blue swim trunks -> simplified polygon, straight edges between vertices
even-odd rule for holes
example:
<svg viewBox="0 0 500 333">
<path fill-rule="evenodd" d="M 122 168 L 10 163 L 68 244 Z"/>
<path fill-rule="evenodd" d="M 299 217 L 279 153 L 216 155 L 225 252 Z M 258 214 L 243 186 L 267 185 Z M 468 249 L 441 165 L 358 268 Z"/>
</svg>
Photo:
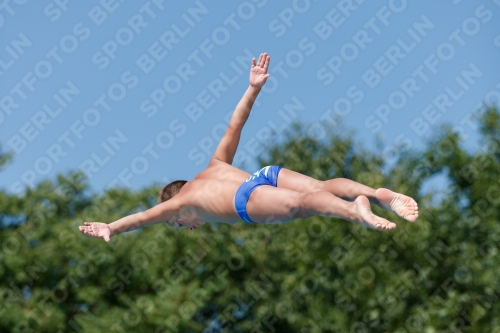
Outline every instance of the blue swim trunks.
<svg viewBox="0 0 500 333">
<path fill-rule="evenodd" d="M 256 223 L 251 220 L 247 213 L 246 208 L 247 203 L 251 194 L 254 190 L 260 186 L 265 185 L 269 185 L 277 188 L 277 183 L 278 175 L 282 167 L 278 166 L 266 166 L 256 172 L 242 183 L 238 189 L 235 195 L 234 200 L 235 207 L 238 214 L 241 218 L 243 220 L 250 223 Z"/>
</svg>

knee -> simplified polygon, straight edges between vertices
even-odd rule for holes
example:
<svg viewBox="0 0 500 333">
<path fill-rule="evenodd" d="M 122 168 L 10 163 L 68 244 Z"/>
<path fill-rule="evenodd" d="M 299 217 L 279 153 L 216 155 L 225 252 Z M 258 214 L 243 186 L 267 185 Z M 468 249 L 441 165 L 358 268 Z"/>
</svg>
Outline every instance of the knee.
<svg viewBox="0 0 500 333">
<path fill-rule="evenodd" d="M 343 185 L 345 188 L 346 181 L 350 182 L 350 180 L 346 178 L 334 178 L 332 179 L 327 180 L 323 181 L 320 181 L 320 186 L 322 191 L 332 192 L 332 189 L 342 188 Z"/>
<path fill-rule="evenodd" d="M 317 180 L 314 186 L 315 191 L 327 191 L 327 182 L 329 181 L 323 181 Z"/>
<path fill-rule="evenodd" d="M 305 202 L 306 202 L 308 193 L 298 193 L 295 195 L 288 197 L 286 201 L 282 203 L 281 212 L 287 219 L 294 219 L 304 217 L 304 209 L 306 205 Z"/>
<path fill-rule="evenodd" d="M 324 183 L 333 182 L 338 182 L 351 181 L 350 179 L 341 177 L 336 177 L 338 178 L 333 178 L 323 182 L 326 182 Z"/>
<path fill-rule="evenodd" d="M 313 200 L 314 195 L 313 193 L 315 192 L 311 192 L 307 193 L 302 193 L 298 196 L 293 208 L 290 210 L 290 214 L 292 214 L 294 219 L 295 218 L 308 218 L 314 215 L 311 211 L 311 200 Z M 321 190 L 317 190 L 315 191 L 319 191 Z"/>
</svg>

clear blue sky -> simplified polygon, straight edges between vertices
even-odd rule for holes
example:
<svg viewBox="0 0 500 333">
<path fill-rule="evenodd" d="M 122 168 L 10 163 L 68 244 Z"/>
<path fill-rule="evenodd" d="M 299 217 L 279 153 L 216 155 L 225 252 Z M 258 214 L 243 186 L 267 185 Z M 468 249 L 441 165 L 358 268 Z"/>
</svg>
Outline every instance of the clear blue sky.
<svg viewBox="0 0 500 333">
<path fill-rule="evenodd" d="M 262 150 L 262 142 L 273 128 L 281 131 L 292 120 L 313 124 L 314 133 L 321 133 L 321 125 L 337 114 L 367 147 L 373 147 L 374 138 L 381 134 L 389 151 L 396 141 L 406 140 L 414 148 L 420 148 L 438 125 L 446 122 L 462 127 L 468 147 L 473 150 L 477 132 L 464 120 L 478 104 L 488 100 L 496 104 L 500 95 L 500 1 L 473 1 L 277 1 L 255 0 L 226 2 L 194 1 L 32 1 L 22 5 L 9 1 L 0 10 L 0 139 L 4 150 L 16 151 L 14 161 L 1 172 L 0 187 L 10 192 L 20 192 L 25 186 L 70 170 L 88 170 L 93 191 L 101 191 L 112 183 L 136 189 L 158 182 L 191 178 L 205 167 L 222 131 L 226 118 L 240 99 L 248 84 L 249 54 L 257 57 L 261 51 L 271 55 L 270 78 L 244 130 L 235 164 L 253 172 L 256 167 L 255 158 Z"/>
</svg>

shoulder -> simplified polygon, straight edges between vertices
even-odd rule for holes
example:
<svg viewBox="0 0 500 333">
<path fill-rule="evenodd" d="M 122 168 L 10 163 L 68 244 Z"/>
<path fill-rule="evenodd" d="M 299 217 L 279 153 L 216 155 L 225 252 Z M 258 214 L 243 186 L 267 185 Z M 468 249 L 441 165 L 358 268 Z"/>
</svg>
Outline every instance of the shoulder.
<svg viewBox="0 0 500 333">
<path fill-rule="evenodd" d="M 215 158 L 212 158 L 204 171 L 216 169 L 220 168 L 229 167 L 232 165 L 228 163 Z"/>
<path fill-rule="evenodd" d="M 179 192 L 179 193 L 174 196 L 179 202 L 186 203 L 193 200 L 191 199 L 196 196 L 197 196 L 198 193 L 208 185 L 206 184 L 212 181 L 209 179 L 201 179 L 197 178 L 199 179 L 194 179 L 187 182 L 182 188 Z"/>
<path fill-rule="evenodd" d="M 235 185 L 240 183 L 225 179 L 209 178 L 204 178 L 202 179 L 197 179 L 190 181 L 183 186 L 183 188 L 177 195 L 182 202 L 188 203 L 199 202 L 199 200 L 208 200 L 215 196 L 224 194 L 227 190 L 231 190 Z"/>
<path fill-rule="evenodd" d="M 215 173 L 216 175 L 222 169 L 227 169 L 231 167 L 231 165 L 227 163 L 217 159 L 212 158 L 206 168 L 195 176 L 195 179 L 201 179 L 216 178 L 218 177 L 213 177 Z"/>
</svg>

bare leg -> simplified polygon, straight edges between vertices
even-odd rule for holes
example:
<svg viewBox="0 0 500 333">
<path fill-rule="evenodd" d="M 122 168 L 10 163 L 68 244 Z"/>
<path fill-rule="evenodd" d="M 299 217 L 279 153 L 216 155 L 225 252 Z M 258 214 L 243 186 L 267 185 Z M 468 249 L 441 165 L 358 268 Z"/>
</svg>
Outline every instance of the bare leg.
<svg viewBox="0 0 500 333">
<path fill-rule="evenodd" d="M 347 200 L 352 200 L 356 198 L 360 195 L 366 196 L 370 202 L 383 208 L 394 212 L 401 217 L 413 223 L 418 217 L 418 206 L 415 200 L 410 197 L 392 191 L 384 188 L 380 188 L 376 190 L 372 188 L 348 179 L 342 178 L 329 180 L 324 181 L 325 190 L 329 191 L 331 193 Z"/>
<path fill-rule="evenodd" d="M 278 187 L 282 187 L 301 192 L 311 192 L 323 190 L 331 193 L 336 196 L 349 201 L 353 201 L 360 196 L 364 196 L 368 199 L 370 203 L 378 205 L 380 207 L 394 212 L 404 219 L 413 222 L 418 218 L 418 206 L 414 199 L 407 196 L 382 188 L 376 190 L 372 188 L 349 179 L 343 178 L 339 178 L 323 181 L 319 181 L 315 179 L 287 169 L 282 169 L 279 174 L 278 181 Z"/>
<path fill-rule="evenodd" d="M 302 193 L 286 189 L 267 186 L 261 186 L 253 192 L 247 205 L 247 211 L 251 219 L 258 223 L 277 223 L 289 221 L 298 218 L 307 218 L 316 215 L 331 217 L 339 217 L 366 227 L 379 230 L 390 230 L 396 227 L 394 223 L 373 214 L 370 208 L 370 204 L 368 198 L 364 196 L 360 196 L 353 202 L 345 201 L 326 191 L 320 191 L 308 193 Z"/>
<path fill-rule="evenodd" d="M 346 178 L 337 178 L 324 181 L 320 181 L 313 178 L 288 169 L 283 168 L 278 175 L 278 187 L 282 187 L 294 190 L 300 192 L 311 192 L 323 190 L 331 193 L 345 200 L 354 201 L 358 196 L 363 195 L 369 199 L 371 203 L 376 204 L 383 208 L 384 208 L 376 197 L 375 189 L 372 188 Z"/>
<path fill-rule="evenodd" d="M 390 230 L 396 228 L 397 225 L 372 213 L 370 206 L 370 202 L 366 196 L 358 196 L 352 203 L 339 198 L 329 192 L 323 191 L 317 192 L 307 193 L 303 195 L 303 208 L 313 215 L 317 215 L 333 217 L 339 217 L 369 228 L 380 230 Z"/>
<path fill-rule="evenodd" d="M 376 190 L 372 188 L 362 184 L 349 179 L 343 178 L 337 178 L 329 180 L 323 181 L 325 190 L 331 193 L 344 199 L 350 201 L 355 200 L 358 196 L 363 195 L 367 197 L 371 203 L 376 204 L 383 208 L 384 208 L 376 197 Z"/>
</svg>

